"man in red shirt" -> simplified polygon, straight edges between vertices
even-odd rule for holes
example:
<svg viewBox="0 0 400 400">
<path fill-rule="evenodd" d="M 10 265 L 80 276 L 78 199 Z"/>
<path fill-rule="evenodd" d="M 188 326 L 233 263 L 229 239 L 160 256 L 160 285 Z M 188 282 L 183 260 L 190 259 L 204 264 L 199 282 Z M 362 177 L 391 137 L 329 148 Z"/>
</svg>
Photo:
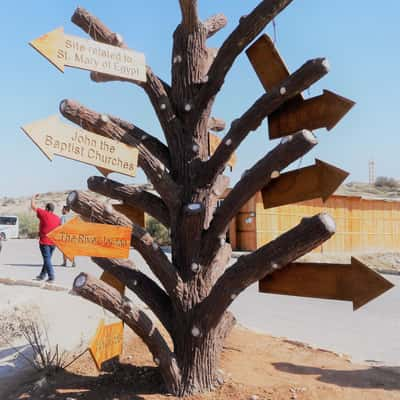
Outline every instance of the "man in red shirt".
<svg viewBox="0 0 400 400">
<path fill-rule="evenodd" d="M 50 203 L 46 203 L 45 209 L 38 208 L 36 205 L 36 200 L 39 195 L 34 195 L 31 200 L 31 207 L 33 211 L 35 211 L 40 222 L 39 229 L 39 245 L 41 253 L 43 257 L 43 266 L 41 272 L 36 278 L 38 280 L 43 280 L 47 273 L 48 278 L 47 282 L 54 282 L 55 279 L 54 270 L 51 259 L 53 253 L 55 248 L 54 242 L 46 235 L 61 224 L 60 218 L 54 214 L 54 204 Z"/>
</svg>

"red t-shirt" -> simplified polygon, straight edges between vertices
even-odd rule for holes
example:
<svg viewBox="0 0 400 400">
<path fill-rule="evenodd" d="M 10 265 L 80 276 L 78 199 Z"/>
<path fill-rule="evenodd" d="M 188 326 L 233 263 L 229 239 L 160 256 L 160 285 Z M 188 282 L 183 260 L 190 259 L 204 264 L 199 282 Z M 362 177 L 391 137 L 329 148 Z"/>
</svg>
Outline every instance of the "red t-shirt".
<svg viewBox="0 0 400 400">
<path fill-rule="evenodd" d="M 61 224 L 60 218 L 53 213 L 43 209 L 37 208 L 37 216 L 40 220 L 39 231 L 39 243 L 45 245 L 54 245 L 53 241 L 47 237 L 48 232 L 49 233 Z"/>
</svg>

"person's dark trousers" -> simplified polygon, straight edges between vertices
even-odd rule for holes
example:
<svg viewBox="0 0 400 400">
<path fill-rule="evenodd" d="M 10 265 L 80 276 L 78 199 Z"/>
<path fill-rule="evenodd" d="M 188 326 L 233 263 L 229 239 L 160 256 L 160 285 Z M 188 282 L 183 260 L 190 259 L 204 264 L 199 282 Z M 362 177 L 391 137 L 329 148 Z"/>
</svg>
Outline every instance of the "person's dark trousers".
<svg viewBox="0 0 400 400">
<path fill-rule="evenodd" d="M 41 272 L 39 276 L 41 279 L 45 279 L 46 274 L 48 275 L 48 279 L 53 280 L 55 279 L 53 264 L 52 266 L 51 258 L 54 251 L 55 247 L 54 245 L 46 245 L 40 244 L 40 250 L 43 257 L 43 266 Z"/>
</svg>

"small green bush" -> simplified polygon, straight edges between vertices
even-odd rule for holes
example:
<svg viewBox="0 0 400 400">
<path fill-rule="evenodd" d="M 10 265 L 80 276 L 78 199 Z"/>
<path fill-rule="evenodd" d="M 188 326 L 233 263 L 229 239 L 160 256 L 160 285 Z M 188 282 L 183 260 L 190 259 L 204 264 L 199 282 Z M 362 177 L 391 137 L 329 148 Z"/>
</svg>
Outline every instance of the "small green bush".
<svg viewBox="0 0 400 400">
<path fill-rule="evenodd" d="M 162 245 L 169 245 L 171 244 L 169 231 L 168 232 L 167 228 L 155 219 L 151 217 L 147 217 L 146 220 L 146 229 L 157 242 Z"/>
<path fill-rule="evenodd" d="M 20 213 L 22 214 L 18 214 L 19 220 L 19 236 L 22 238 L 38 238 L 39 223 L 38 219 L 34 213 Z"/>
</svg>

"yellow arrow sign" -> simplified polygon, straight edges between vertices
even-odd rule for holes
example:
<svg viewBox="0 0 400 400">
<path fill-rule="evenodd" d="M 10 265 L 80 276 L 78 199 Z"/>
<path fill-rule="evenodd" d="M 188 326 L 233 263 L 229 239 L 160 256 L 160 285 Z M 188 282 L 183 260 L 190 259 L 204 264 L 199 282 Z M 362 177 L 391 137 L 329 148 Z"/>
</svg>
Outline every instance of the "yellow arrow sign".
<svg viewBox="0 0 400 400">
<path fill-rule="evenodd" d="M 353 310 L 356 310 L 393 287 L 394 285 L 379 274 L 369 268 L 358 260 L 352 257 L 351 264 L 304 263 L 293 263 L 288 265 L 282 269 L 274 272 L 263 279 L 259 283 L 259 292 L 286 295 L 347 301 L 353 301 Z"/>
<path fill-rule="evenodd" d="M 98 369 L 100 370 L 102 363 L 119 355 L 122 353 L 123 341 L 123 331 L 124 329 L 123 322 L 119 322 L 111 324 L 105 325 L 103 320 L 101 320 L 97 329 L 96 333 L 89 346 L 89 350 L 93 358 Z"/>
<path fill-rule="evenodd" d="M 127 49 L 100 43 L 99 42 L 65 34 L 62 26 L 30 42 L 31 46 L 46 58 L 63 73 L 66 66 L 93 71 L 138 81 L 146 81 L 146 66 L 144 54 Z"/>
<path fill-rule="evenodd" d="M 62 123 L 56 115 L 37 121 L 22 127 L 22 129 L 51 161 L 55 155 L 61 156 L 130 176 L 135 176 L 136 172 L 138 156 L 138 150 L 135 148 L 77 127 Z"/>
<path fill-rule="evenodd" d="M 85 256 L 109 258 L 128 258 L 129 254 L 132 230 L 130 227 L 117 226 L 104 224 L 84 222 L 77 217 L 56 228 L 47 235 L 67 258 L 71 260 L 76 256 Z"/>
</svg>

